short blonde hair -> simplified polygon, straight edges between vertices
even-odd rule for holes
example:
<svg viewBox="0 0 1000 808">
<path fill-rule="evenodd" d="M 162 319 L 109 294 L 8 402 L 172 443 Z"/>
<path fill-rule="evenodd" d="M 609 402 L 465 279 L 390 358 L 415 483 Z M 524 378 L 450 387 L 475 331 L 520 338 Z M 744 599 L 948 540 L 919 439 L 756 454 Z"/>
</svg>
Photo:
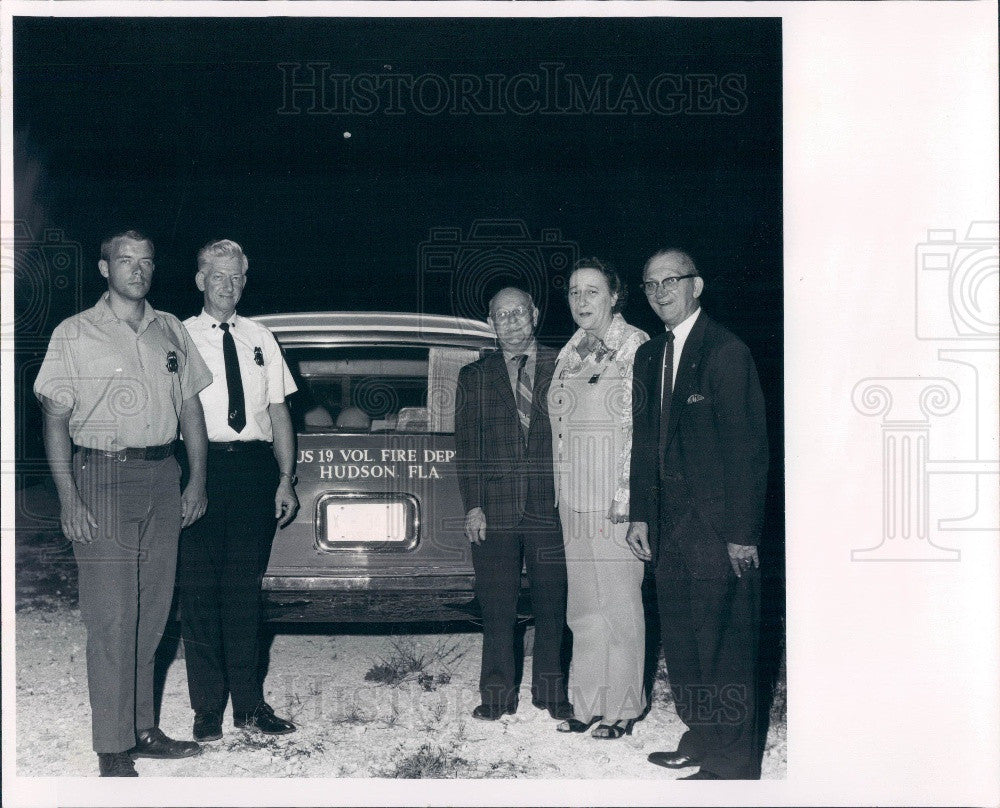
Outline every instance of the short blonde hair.
<svg viewBox="0 0 1000 808">
<path fill-rule="evenodd" d="M 155 249 L 151 240 L 142 233 L 134 229 L 119 233 L 109 237 L 102 242 L 100 252 L 102 260 L 110 262 L 113 254 L 121 241 L 126 240 L 137 242 L 144 242 L 150 244 L 150 250 L 155 253 Z"/>
<path fill-rule="evenodd" d="M 233 257 L 239 260 L 242 272 L 246 272 L 248 268 L 248 260 L 241 247 L 237 242 L 227 239 L 221 239 L 210 242 L 203 247 L 199 251 L 197 255 L 197 264 L 200 271 L 203 262 L 212 257 Z"/>
</svg>

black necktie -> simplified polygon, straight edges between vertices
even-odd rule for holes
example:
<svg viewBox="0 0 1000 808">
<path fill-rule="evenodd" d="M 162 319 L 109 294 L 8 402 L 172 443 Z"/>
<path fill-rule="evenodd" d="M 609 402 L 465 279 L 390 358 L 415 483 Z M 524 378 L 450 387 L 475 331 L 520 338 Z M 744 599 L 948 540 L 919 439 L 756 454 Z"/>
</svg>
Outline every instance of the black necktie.
<svg viewBox="0 0 1000 808">
<path fill-rule="evenodd" d="M 234 339 L 230 331 L 230 323 L 221 323 L 219 327 L 224 331 L 222 343 L 225 365 L 229 404 L 228 409 L 228 424 L 235 432 L 241 432 L 246 424 L 245 401 L 238 358 Z"/>
<path fill-rule="evenodd" d="M 668 434 L 670 412 L 673 389 L 673 368 L 674 346 L 674 335 L 672 331 L 666 331 L 666 337 L 662 373 L 661 401 L 660 439 L 661 447 L 666 442 Z"/>
</svg>

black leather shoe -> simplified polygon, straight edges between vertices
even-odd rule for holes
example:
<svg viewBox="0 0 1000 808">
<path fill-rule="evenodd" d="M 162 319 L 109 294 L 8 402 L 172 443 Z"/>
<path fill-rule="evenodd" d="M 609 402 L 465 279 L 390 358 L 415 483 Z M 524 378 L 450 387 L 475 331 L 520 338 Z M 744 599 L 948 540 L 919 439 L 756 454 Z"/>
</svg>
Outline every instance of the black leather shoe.
<svg viewBox="0 0 1000 808">
<path fill-rule="evenodd" d="M 220 713 L 215 711 L 201 711 L 196 712 L 193 726 L 193 736 L 195 741 L 204 742 L 217 740 L 222 738 L 222 717 Z"/>
<path fill-rule="evenodd" d="M 138 743 L 129 752 L 132 758 L 176 759 L 188 757 L 200 754 L 202 750 L 198 743 L 187 741 L 179 741 L 168 738 L 157 726 L 137 733 Z"/>
<path fill-rule="evenodd" d="M 249 715 L 234 715 L 234 725 L 238 728 L 256 729 L 267 735 L 282 735 L 294 732 L 296 728 L 292 722 L 277 716 L 269 705 L 262 703 Z"/>
<path fill-rule="evenodd" d="M 704 770 L 700 770 L 697 772 L 692 774 L 678 779 L 687 780 L 719 780 L 726 779 L 712 773 Z"/>
<path fill-rule="evenodd" d="M 649 754 L 647 760 L 656 765 L 672 769 L 676 769 L 700 765 L 700 758 L 687 755 L 675 751 L 673 752 L 654 752 Z"/>
<path fill-rule="evenodd" d="M 506 714 L 514 714 L 517 708 L 517 704 L 511 705 L 493 705 L 484 703 L 476 707 L 472 713 L 473 717 L 480 720 L 493 721 L 497 720 L 502 716 Z"/>
<path fill-rule="evenodd" d="M 548 704 L 533 700 L 532 705 L 539 709 L 547 710 L 551 718 L 558 720 L 565 720 L 573 717 L 574 713 L 572 705 L 568 701 L 554 704 Z"/>
<path fill-rule="evenodd" d="M 128 752 L 121 752 L 119 753 L 98 753 L 99 768 L 101 777 L 138 777 L 133 761 Z"/>
</svg>

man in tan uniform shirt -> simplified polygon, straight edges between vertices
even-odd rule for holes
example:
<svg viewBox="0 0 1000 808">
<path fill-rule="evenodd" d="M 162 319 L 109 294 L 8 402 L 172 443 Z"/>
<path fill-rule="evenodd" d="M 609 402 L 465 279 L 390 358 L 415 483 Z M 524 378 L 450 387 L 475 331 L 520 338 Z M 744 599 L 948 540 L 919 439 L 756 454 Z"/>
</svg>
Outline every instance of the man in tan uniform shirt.
<svg viewBox="0 0 1000 808">
<path fill-rule="evenodd" d="M 87 660 L 93 739 L 102 776 L 136 776 L 133 757 L 178 758 L 200 753 L 199 744 L 168 739 L 154 724 L 153 683 L 154 657 L 172 602 L 179 530 L 198 519 L 206 509 L 205 480 L 206 431 L 198 392 L 213 380 L 182 324 L 174 316 L 154 309 L 145 301 L 154 270 L 152 242 L 134 230 L 104 241 L 98 268 L 108 282 L 108 290 L 93 307 L 63 321 L 54 331 L 33 389 L 43 408 L 46 452 L 59 497 L 63 532 L 72 543 L 79 570 L 79 604 L 88 635 Z M 192 464 L 191 478 L 182 494 L 179 487 L 180 471 L 172 452 L 180 425 Z"/>
</svg>

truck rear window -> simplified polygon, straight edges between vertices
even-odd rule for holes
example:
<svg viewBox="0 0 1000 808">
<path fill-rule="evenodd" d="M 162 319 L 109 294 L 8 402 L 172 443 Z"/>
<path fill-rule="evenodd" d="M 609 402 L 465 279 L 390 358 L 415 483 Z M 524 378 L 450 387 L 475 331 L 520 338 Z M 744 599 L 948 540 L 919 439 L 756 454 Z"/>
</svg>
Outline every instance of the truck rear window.
<svg viewBox="0 0 1000 808">
<path fill-rule="evenodd" d="M 454 404 L 458 373 L 461 367 L 479 357 L 480 351 L 446 346 L 353 346 L 294 349 L 286 350 L 286 359 L 300 390 L 289 399 L 295 425 L 299 432 L 419 432 L 450 433 L 454 432 Z"/>
</svg>

